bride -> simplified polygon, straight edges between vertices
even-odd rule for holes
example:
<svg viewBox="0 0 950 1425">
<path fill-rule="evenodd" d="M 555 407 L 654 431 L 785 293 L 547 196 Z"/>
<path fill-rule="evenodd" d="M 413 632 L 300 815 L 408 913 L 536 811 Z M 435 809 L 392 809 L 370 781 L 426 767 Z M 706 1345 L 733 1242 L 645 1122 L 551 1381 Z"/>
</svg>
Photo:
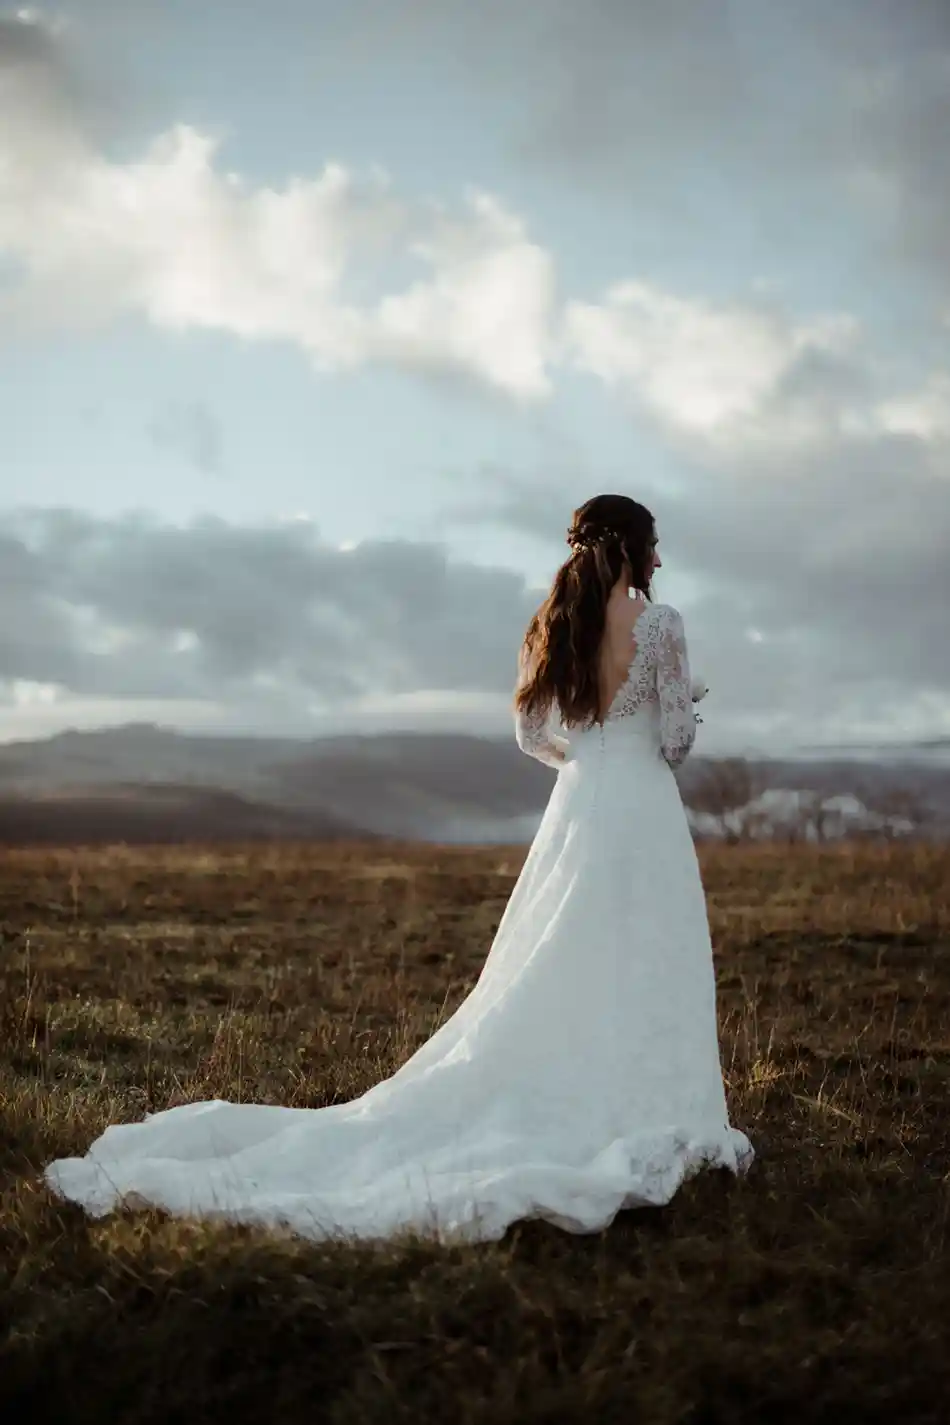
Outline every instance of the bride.
<svg viewBox="0 0 950 1425">
<path fill-rule="evenodd" d="M 568 534 L 570 553 L 524 637 L 515 702 L 518 744 L 558 772 L 549 802 L 477 983 L 452 1017 L 391 1076 L 350 1102 L 312 1110 L 214 1101 L 176 1106 L 136 1124 L 110 1126 L 82 1158 L 54 1161 L 45 1172 L 50 1187 L 99 1216 L 125 1201 L 187 1214 L 287 1227 L 305 1236 L 381 1239 L 409 1231 L 443 1240 L 498 1240 L 515 1221 L 537 1216 L 574 1233 L 602 1230 L 622 1208 L 668 1203 L 684 1179 L 705 1164 L 742 1172 L 754 1156 L 747 1137 L 729 1125 L 719 1053 L 714 972 L 705 901 L 694 847 L 673 771 L 693 746 L 696 726 L 682 617 L 673 607 L 651 602 L 650 581 L 659 563 L 654 519 L 642 505 L 626 497 L 602 494 L 578 509 Z M 549 730 L 556 715 L 568 737 Z"/>
</svg>

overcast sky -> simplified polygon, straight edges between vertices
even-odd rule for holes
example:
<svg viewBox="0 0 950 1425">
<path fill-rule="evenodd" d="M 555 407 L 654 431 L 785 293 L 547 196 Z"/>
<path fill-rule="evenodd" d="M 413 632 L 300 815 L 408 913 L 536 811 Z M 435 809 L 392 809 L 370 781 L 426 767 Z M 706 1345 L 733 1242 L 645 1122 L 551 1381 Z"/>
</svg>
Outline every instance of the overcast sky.
<svg viewBox="0 0 950 1425">
<path fill-rule="evenodd" d="M 796 745 L 950 735 L 950 9 L 945 0 L 535 0 L 518 7 L 505 0 L 268 0 L 66 0 L 58 7 L 0 12 L 0 740 L 142 718 L 184 728 L 308 732 L 414 727 L 505 733 L 518 642 L 559 561 L 572 507 L 601 490 L 630 493 L 655 511 L 664 562 L 655 594 L 683 611 L 694 667 L 713 686 L 703 729 L 705 750 L 792 750 Z"/>
</svg>

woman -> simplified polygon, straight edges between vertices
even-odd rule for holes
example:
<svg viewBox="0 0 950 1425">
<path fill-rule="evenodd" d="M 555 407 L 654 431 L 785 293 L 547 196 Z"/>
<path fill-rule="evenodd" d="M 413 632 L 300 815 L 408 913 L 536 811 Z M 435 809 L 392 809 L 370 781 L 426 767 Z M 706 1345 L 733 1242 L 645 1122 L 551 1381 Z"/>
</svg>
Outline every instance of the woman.
<svg viewBox="0 0 950 1425">
<path fill-rule="evenodd" d="M 477 983 L 455 1014 L 392 1076 L 351 1102 L 315 1110 L 214 1102 L 181 1105 L 136 1124 L 109 1127 L 84 1158 L 56 1161 L 45 1174 L 55 1190 L 101 1215 L 128 1195 L 172 1212 L 287 1225 L 303 1235 L 387 1238 L 407 1228 L 443 1240 L 498 1240 L 516 1220 L 538 1216 L 576 1233 L 603 1229 L 622 1207 L 667 1203 L 685 1177 L 706 1162 L 738 1171 L 752 1161 L 751 1145 L 728 1121 L 719 1056 L 713 966 L 705 903 L 693 844 L 671 767 L 684 760 L 696 733 L 681 615 L 650 600 L 650 577 L 659 564 L 653 516 L 633 499 L 599 495 L 577 511 L 567 538 L 572 551 L 525 636 L 516 701 L 517 738 L 522 749 L 558 768 L 559 777 Z M 548 731 L 555 709 L 570 739 Z"/>
</svg>

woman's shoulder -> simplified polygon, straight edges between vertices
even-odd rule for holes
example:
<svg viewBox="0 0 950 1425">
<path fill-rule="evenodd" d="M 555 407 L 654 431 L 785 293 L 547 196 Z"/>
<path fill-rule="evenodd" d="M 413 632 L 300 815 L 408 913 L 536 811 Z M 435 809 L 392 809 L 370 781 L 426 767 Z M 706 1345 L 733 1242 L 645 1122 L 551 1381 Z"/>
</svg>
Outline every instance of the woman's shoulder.
<svg viewBox="0 0 950 1425">
<path fill-rule="evenodd" d="M 656 625 L 674 625 L 682 622 L 682 616 L 679 610 L 673 605 L 662 602 L 654 602 L 649 605 L 649 610 Z"/>
<path fill-rule="evenodd" d="M 684 634 L 684 622 L 682 614 L 677 607 L 667 603 L 654 602 L 650 605 L 650 609 L 647 616 L 650 620 L 649 631 L 655 640 L 661 641 L 666 637 L 682 638 Z"/>
</svg>

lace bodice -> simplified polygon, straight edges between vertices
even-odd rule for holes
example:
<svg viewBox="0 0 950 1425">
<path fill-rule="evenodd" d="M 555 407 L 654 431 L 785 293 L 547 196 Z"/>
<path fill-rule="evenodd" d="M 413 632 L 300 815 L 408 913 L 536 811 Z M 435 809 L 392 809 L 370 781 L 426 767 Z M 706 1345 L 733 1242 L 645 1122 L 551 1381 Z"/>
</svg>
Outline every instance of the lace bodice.
<svg viewBox="0 0 950 1425">
<path fill-rule="evenodd" d="M 696 720 L 691 697 L 691 682 L 687 647 L 682 616 L 672 605 L 649 605 L 637 621 L 633 636 L 637 646 L 626 677 L 617 692 L 604 720 L 606 724 L 632 716 L 648 705 L 659 705 L 660 752 L 671 767 L 677 767 L 685 760 L 695 740 Z M 570 741 L 551 730 L 551 715 L 516 714 L 516 737 L 519 747 L 526 753 L 551 766 L 559 767 L 570 758 Z"/>
</svg>

